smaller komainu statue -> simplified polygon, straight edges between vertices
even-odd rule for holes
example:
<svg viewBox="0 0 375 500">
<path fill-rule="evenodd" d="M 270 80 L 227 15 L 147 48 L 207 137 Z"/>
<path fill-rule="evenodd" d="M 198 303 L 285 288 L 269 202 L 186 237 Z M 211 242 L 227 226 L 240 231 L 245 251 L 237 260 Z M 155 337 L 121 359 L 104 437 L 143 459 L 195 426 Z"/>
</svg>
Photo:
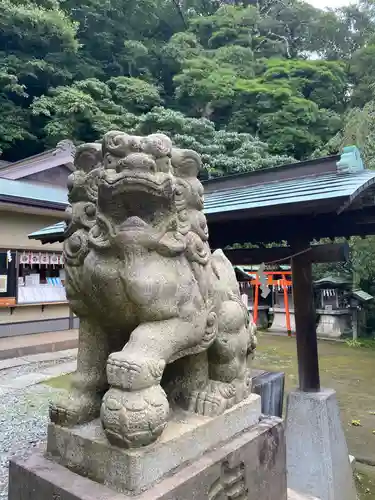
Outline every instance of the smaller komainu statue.
<svg viewBox="0 0 375 500">
<path fill-rule="evenodd" d="M 220 249 L 211 254 L 208 242 L 208 231 L 203 209 L 203 187 L 197 177 L 201 164 L 200 156 L 194 151 L 173 148 L 169 138 L 161 133 L 138 138 L 115 130 L 105 135 L 101 144 L 85 144 L 77 149 L 75 160 L 76 169 L 69 181 L 69 225 L 64 246 L 67 295 L 73 310 L 80 319 L 78 365 L 69 397 L 51 406 L 50 419 L 59 425 L 72 426 L 100 417 L 109 442 L 122 447 L 138 447 L 150 444 L 160 436 L 167 423 L 170 407 L 176 405 L 188 411 L 208 416 L 218 415 L 247 397 L 251 389 L 248 360 L 256 345 L 255 327 L 241 299 L 233 267 Z"/>
</svg>

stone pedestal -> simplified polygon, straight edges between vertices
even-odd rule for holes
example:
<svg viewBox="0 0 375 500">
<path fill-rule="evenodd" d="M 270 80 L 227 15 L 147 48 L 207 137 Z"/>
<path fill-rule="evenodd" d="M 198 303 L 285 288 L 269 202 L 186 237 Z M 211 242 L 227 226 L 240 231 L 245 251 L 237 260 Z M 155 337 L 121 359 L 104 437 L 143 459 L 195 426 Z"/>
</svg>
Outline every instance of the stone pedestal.
<svg viewBox="0 0 375 500">
<path fill-rule="evenodd" d="M 259 395 L 251 394 L 248 398 L 217 417 L 205 417 L 178 409 L 171 413 L 171 417 L 163 434 L 156 442 L 146 447 L 134 449 L 123 449 L 110 445 L 105 435 L 99 419 L 85 425 L 76 426 L 71 429 L 50 424 L 48 429 L 47 456 L 64 466 L 77 473 L 91 478 L 97 482 L 102 483 L 117 491 L 132 494 L 138 494 L 185 463 L 194 461 L 208 451 L 233 438 L 245 430 L 251 428 L 258 423 L 261 412 L 261 403 Z"/>
<path fill-rule="evenodd" d="M 256 323 L 257 327 L 261 330 L 267 330 L 269 325 L 268 322 L 268 315 L 270 307 L 268 306 L 258 305 L 257 312 L 257 319 Z M 254 317 L 254 306 L 250 306 L 248 309 Z"/>
<path fill-rule="evenodd" d="M 282 420 L 275 418 L 263 420 L 250 428 L 239 433 L 224 443 L 179 466 L 157 482 L 150 484 L 147 490 L 138 494 L 122 493 L 74 472 L 41 454 L 36 454 L 25 461 L 11 461 L 10 466 L 9 500 L 40 500 L 44 499 L 67 500 L 222 500 L 230 499 L 245 500 L 287 500 L 285 442 Z M 72 447 L 66 449 L 72 460 L 76 461 L 75 454 L 90 454 L 89 448 L 80 449 L 78 443 L 72 438 Z M 190 452 L 185 446 L 177 447 L 177 440 L 174 448 L 176 456 L 180 452 L 180 462 L 184 461 L 184 454 Z M 149 466 L 154 468 L 163 467 L 163 457 L 150 459 Z M 106 461 L 110 458 L 109 451 L 101 457 L 102 472 L 106 469 Z M 125 473 L 124 464 L 112 462 L 111 468 L 118 468 L 121 474 Z M 148 471 L 144 468 L 140 473 L 146 477 Z M 113 453 L 119 453 L 122 451 L 114 448 Z M 146 458 L 148 447 L 143 450 Z"/>
<path fill-rule="evenodd" d="M 284 397 L 285 375 L 283 372 L 260 372 L 252 378 L 252 391 L 261 396 L 262 415 L 274 416 L 282 418 Z"/>
<path fill-rule="evenodd" d="M 335 338 L 341 338 L 344 334 L 349 332 L 352 328 L 351 323 L 352 325 L 351 310 L 322 310 L 320 309 L 316 311 L 319 315 L 319 322 L 317 328 L 317 335 L 322 337 Z"/>
<path fill-rule="evenodd" d="M 282 332 L 287 332 L 286 319 L 286 309 L 279 307 L 274 307 L 273 310 L 274 318 L 271 326 L 268 330 L 269 332 L 273 332 L 277 333 Z M 294 309 L 290 308 L 289 310 L 290 314 L 290 321 L 291 331 L 294 332 L 296 331 Z"/>
<path fill-rule="evenodd" d="M 321 500 L 315 497 L 311 497 L 309 494 L 308 496 L 295 492 L 294 490 L 288 489 L 288 500 Z"/>
<path fill-rule="evenodd" d="M 288 486 L 299 492 L 306 494 L 314 495 L 322 500 L 357 500 L 352 468 L 350 464 L 348 450 L 340 419 L 340 415 L 335 391 L 327 389 L 317 393 L 291 392 L 288 397 L 286 430 L 287 452 Z"/>
</svg>

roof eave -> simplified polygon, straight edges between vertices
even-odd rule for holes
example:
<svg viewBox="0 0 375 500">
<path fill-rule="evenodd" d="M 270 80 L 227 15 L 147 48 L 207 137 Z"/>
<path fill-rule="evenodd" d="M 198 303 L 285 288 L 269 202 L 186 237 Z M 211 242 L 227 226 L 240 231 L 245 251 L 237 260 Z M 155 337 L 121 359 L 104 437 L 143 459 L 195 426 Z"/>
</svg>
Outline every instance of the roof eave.
<svg viewBox="0 0 375 500">
<path fill-rule="evenodd" d="M 53 210 L 65 211 L 69 203 L 59 202 L 52 202 L 45 200 L 38 200 L 19 197 L 3 195 L 0 195 L 0 203 L 7 203 L 17 205 L 28 206 L 38 208 L 52 209 Z"/>
<path fill-rule="evenodd" d="M 375 174 L 373 178 L 369 179 L 355 190 L 342 205 L 338 208 L 337 213 L 339 215 L 343 212 L 349 209 L 353 203 L 357 201 L 359 197 L 363 194 L 363 192 L 372 187 L 375 187 Z"/>
<path fill-rule="evenodd" d="M 297 207 L 299 215 L 308 215 L 312 216 L 335 212 L 344 204 L 349 201 L 349 196 L 347 195 L 323 200 L 319 199 L 315 200 L 311 200 L 300 203 L 295 202 L 291 203 L 286 203 L 260 207 L 255 208 L 253 207 L 228 211 L 205 213 L 208 221 L 220 221 L 236 219 L 245 219 L 250 217 L 254 219 L 271 218 L 275 216 L 282 216 L 295 215 L 296 209 Z"/>
<path fill-rule="evenodd" d="M 0 167 L 0 177 L 9 180 L 18 180 L 34 174 L 60 166 L 64 165 L 72 171 L 74 170 L 74 161 L 75 147 L 72 141 L 66 140 L 58 143 L 55 148 L 22 160 L 4 165 Z"/>
<path fill-rule="evenodd" d="M 55 234 L 51 235 L 39 236 L 28 235 L 28 239 L 33 240 L 40 241 L 43 245 L 46 244 L 60 243 L 64 242 L 65 238 L 65 237 L 64 233 L 59 235 Z"/>
</svg>

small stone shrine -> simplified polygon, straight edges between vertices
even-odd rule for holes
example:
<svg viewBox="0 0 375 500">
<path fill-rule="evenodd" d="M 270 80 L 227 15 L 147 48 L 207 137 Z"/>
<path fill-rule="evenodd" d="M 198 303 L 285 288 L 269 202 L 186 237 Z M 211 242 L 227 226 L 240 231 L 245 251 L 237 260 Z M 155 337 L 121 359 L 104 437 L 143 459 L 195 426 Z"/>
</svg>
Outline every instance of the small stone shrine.
<svg viewBox="0 0 375 500">
<path fill-rule="evenodd" d="M 337 338 L 344 336 L 350 336 L 357 338 L 361 330 L 361 325 L 365 323 L 365 313 L 364 306 L 374 298 L 361 289 L 353 289 L 352 280 L 344 277 L 334 276 L 328 276 L 314 282 L 316 311 L 317 317 L 317 334 L 322 337 Z"/>
<path fill-rule="evenodd" d="M 193 151 L 173 148 L 169 137 L 158 134 L 138 138 L 116 130 L 105 135 L 101 144 L 86 144 L 77 149 L 75 160 L 76 169 L 69 181 L 69 224 L 64 245 L 67 296 L 74 311 L 80 319 L 78 366 L 71 393 L 66 398 L 51 406 L 47 450 L 23 462 L 12 461 L 10 467 L 9 500 L 111 500 L 140 499 L 217 500 L 232 499 L 287 500 L 284 426 L 279 418 L 261 419 L 260 397 L 251 393 L 251 360 L 256 346 L 255 327 L 242 300 L 232 265 L 221 250 L 210 252 L 206 219 L 203 213 L 203 188 L 197 177 L 201 164 L 200 156 Z"/>
</svg>

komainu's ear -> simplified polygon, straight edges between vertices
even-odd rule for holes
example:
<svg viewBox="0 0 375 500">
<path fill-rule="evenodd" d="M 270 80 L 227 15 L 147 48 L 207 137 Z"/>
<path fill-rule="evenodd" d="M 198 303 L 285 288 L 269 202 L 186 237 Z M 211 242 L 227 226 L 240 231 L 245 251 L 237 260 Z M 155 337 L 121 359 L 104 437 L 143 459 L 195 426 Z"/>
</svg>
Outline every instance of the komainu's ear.
<svg viewBox="0 0 375 500">
<path fill-rule="evenodd" d="M 104 157 L 108 153 L 113 156 L 119 158 L 125 158 L 129 154 L 141 151 L 141 137 L 136 136 L 127 134 L 127 133 L 115 130 L 113 130 L 106 133 L 103 138 L 102 143 L 102 152 Z"/>
<path fill-rule="evenodd" d="M 151 155 L 156 159 L 167 157 L 171 156 L 172 147 L 172 143 L 169 137 L 164 134 L 152 134 L 145 137 L 141 139 L 141 144 L 142 152 Z"/>
<path fill-rule="evenodd" d="M 77 170 L 81 170 L 88 173 L 98 166 L 102 160 L 102 147 L 100 143 L 88 143 L 77 147 L 74 160 L 74 165 Z"/>
<path fill-rule="evenodd" d="M 174 172 L 177 177 L 188 178 L 197 177 L 202 165 L 201 157 L 198 153 L 192 150 L 182 149 L 172 148 L 172 164 Z"/>
</svg>

